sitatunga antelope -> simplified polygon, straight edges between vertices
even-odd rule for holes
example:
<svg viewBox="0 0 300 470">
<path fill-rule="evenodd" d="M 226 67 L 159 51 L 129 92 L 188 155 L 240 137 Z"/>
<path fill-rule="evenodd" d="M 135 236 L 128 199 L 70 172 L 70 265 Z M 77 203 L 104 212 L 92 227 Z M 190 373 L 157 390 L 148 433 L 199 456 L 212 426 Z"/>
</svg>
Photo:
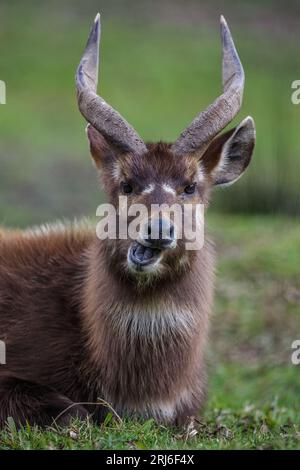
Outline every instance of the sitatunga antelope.
<svg viewBox="0 0 300 470">
<path fill-rule="evenodd" d="M 107 402 L 120 415 L 154 419 L 172 425 L 182 425 L 200 410 L 205 396 L 206 375 L 204 359 L 213 294 L 214 252 L 205 234 L 203 248 L 187 251 L 184 238 L 179 238 L 173 221 L 156 216 L 156 220 L 146 219 L 138 239 L 122 238 L 99 240 L 94 227 L 84 224 L 45 226 L 32 230 L 1 230 L 0 236 L 0 339 L 6 345 L 6 364 L 0 364 L 0 425 L 4 425 L 8 417 L 12 417 L 19 426 L 27 423 L 45 426 L 55 421 L 64 426 L 73 417 L 85 418 L 89 416 L 97 422 L 102 421 L 109 408 L 99 405 L 99 399 Z M 120 194 L 125 198 L 129 207 L 139 202 L 148 207 L 153 204 L 177 204 L 182 208 L 188 203 L 208 205 L 212 187 L 229 185 L 237 180 L 249 165 L 255 141 L 254 119 L 247 117 L 236 127 L 219 135 L 240 110 L 244 85 L 244 71 L 225 20 L 221 17 L 223 92 L 205 111 L 201 112 L 173 143 L 146 144 L 120 114 L 96 94 L 100 35 L 100 16 L 97 15 L 76 74 L 76 84 L 79 109 L 88 123 L 87 134 L 93 159 L 109 202 L 118 208 Z M 159 238 L 151 237 L 152 223 L 158 227 Z M 162 236 L 167 225 L 169 237 Z"/>
</svg>

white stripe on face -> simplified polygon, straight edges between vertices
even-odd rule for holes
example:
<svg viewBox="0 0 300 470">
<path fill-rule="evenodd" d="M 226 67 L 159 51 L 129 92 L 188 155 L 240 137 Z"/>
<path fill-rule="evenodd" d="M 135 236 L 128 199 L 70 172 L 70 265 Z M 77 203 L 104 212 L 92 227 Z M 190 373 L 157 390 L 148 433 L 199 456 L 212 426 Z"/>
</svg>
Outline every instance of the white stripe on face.
<svg viewBox="0 0 300 470">
<path fill-rule="evenodd" d="M 176 194 L 176 192 L 169 184 L 165 183 L 162 186 L 163 190 L 166 192 L 170 193 L 175 196 Z"/>
<path fill-rule="evenodd" d="M 155 185 L 153 184 L 149 184 L 142 192 L 142 194 L 151 194 L 149 193 L 153 192 Z"/>
</svg>

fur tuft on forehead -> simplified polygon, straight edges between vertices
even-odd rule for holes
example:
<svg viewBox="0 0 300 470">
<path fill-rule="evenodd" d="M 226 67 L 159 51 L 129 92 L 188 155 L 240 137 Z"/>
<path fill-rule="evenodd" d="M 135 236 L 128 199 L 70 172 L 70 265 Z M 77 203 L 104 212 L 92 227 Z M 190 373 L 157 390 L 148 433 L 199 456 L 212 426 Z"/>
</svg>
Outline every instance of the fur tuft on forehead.
<svg viewBox="0 0 300 470">
<path fill-rule="evenodd" d="M 125 178 L 138 182 L 142 185 L 153 183 L 173 183 L 177 186 L 184 182 L 189 181 L 197 177 L 198 171 L 198 163 L 196 159 L 189 155 L 181 157 L 175 156 L 171 150 L 171 145 L 163 142 L 146 144 L 148 152 L 142 157 L 134 156 L 129 154 L 119 159 L 119 167 Z"/>
</svg>

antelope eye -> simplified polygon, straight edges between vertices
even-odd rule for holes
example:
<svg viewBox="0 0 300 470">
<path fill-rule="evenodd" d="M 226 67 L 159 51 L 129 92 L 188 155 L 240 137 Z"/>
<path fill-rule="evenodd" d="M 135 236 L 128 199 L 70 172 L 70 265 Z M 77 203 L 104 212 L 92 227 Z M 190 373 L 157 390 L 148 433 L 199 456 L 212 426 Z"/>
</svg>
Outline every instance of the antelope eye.
<svg viewBox="0 0 300 470">
<path fill-rule="evenodd" d="M 121 185 L 122 192 L 125 194 L 131 194 L 133 192 L 133 188 L 132 185 L 126 182 L 122 182 Z"/>
<path fill-rule="evenodd" d="M 187 194 L 193 194 L 195 192 L 196 188 L 196 183 L 192 183 L 194 184 L 187 185 L 184 189 L 184 192 Z"/>
</svg>

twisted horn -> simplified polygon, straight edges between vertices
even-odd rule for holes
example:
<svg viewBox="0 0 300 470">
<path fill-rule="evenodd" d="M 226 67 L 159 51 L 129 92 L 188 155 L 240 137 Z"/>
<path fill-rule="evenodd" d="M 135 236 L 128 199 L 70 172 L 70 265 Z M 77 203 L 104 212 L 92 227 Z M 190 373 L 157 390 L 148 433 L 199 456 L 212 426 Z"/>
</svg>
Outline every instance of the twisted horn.
<svg viewBox="0 0 300 470">
<path fill-rule="evenodd" d="M 193 153 L 201 147 L 204 151 L 213 138 L 224 128 L 228 125 L 231 120 L 236 116 L 240 109 L 242 102 L 244 83 L 244 71 L 233 41 L 230 31 L 223 16 L 221 16 L 220 20 L 222 44 L 222 72 L 223 92 L 206 110 L 199 114 L 185 130 L 181 134 L 177 140 L 172 146 L 173 153 L 181 155 L 187 153 Z"/>
<path fill-rule="evenodd" d="M 100 33 L 101 29 L 100 24 L 100 14 L 98 13 L 90 33 L 86 47 L 76 73 L 76 82 L 78 106 L 80 111 L 87 121 L 94 127 L 109 141 L 120 147 L 123 151 L 130 152 L 137 154 L 142 154 L 146 151 L 146 147 L 144 143 L 136 132 L 125 119 L 102 98 L 96 94 L 98 77 Z"/>
</svg>

